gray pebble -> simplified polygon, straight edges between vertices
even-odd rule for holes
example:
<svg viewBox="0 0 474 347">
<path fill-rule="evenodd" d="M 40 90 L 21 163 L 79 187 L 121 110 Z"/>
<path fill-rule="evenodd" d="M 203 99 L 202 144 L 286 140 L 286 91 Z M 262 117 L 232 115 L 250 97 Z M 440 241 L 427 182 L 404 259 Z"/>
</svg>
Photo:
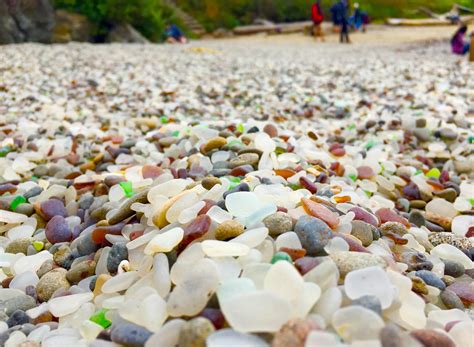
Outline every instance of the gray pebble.
<svg viewBox="0 0 474 347">
<path fill-rule="evenodd" d="M 144 346 L 146 342 L 150 337 L 152 333 L 146 329 L 142 327 L 132 323 L 121 323 L 115 327 L 113 327 L 111 335 L 111 340 L 118 344 L 124 345 L 128 347 L 140 347 Z"/>
<path fill-rule="evenodd" d="M 111 247 L 107 260 L 107 270 L 111 273 L 116 273 L 119 265 L 122 260 L 126 260 L 128 257 L 128 250 L 125 243 L 116 243 Z"/>
<path fill-rule="evenodd" d="M 305 215 L 299 218 L 295 226 L 294 230 L 301 242 L 304 249 L 306 249 L 308 256 L 327 255 L 324 249 L 332 235 L 332 231 L 325 222 L 315 217 Z"/>
<path fill-rule="evenodd" d="M 464 305 L 460 298 L 452 291 L 448 289 L 445 290 L 440 293 L 440 298 L 443 303 L 446 307 L 448 309 L 457 309 L 464 310 Z"/>
<path fill-rule="evenodd" d="M 446 260 L 442 259 L 442 260 L 445 265 L 444 275 L 448 275 L 456 278 L 461 276 L 465 273 L 465 269 L 463 265 L 457 262 L 452 261 L 450 260 Z"/>
<path fill-rule="evenodd" d="M 432 272 L 427 270 L 419 270 L 415 272 L 415 275 L 420 278 L 428 285 L 433 286 L 441 290 L 447 289 L 445 283 Z"/>
</svg>

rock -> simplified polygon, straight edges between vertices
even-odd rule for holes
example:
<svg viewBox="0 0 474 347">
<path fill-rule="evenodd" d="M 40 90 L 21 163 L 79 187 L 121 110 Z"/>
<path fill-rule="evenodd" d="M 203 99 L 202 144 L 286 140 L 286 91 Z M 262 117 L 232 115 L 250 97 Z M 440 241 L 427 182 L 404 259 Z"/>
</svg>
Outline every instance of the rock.
<svg viewBox="0 0 474 347">
<path fill-rule="evenodd" d="M 123 345 L 133 347 L 143 347 L 148 339 L 151 337 L 152 333 L 148 330 L 142 327 L 132 323 L 127 323 L 123 322 L 112 328 L 111 337 L 112 342 Z"/>
<path fill-rule="evenodd" d="M 264 225 L 268 228 L 269 234 L 273 236 L 277 236 L 292 230 L 293 226 L 293 222 L 291 217 L 287 214 L 283 212 L 277 212 L 267 217 L 263 220 Z"/>
<path fill-rule="evenodd" d="M 202 186 L 206 189 L 209 190 L 214 186 L 217 184 L 221 184 L 221 180 L 216 177 L 205 177 L 201 182 Z"/>
<path fill-rule="evenodd" d="M 447 188 L 447 189 L 440 190 L 438 191 L 434 191 L 433 194 L 439 198 L 445 199 L 446 200 L 452 203 L 454 202 L 458 195 L 455 189 L 451 188 Z"/>
<path fill-rule="evenodd" d="M 108 255 L 107 260 L 107 270 L 112 274 L 116 273 L 119 265 L 122 261 L 128 259 L 128 250 L 125 243 L 115 243 L 111 248 Z"/>
<path fill-rule="evenodd" d="M 351 222 L 352 226 L 351 234 L 361 241 L 363 246 L 368 247 L 373 241 L 373 232 L 372 228 L 374 228 L 372 225 L 362 221 L 358 220 L 355 220 Z"/>
<path fill-rule="evenodd" d="M 225 138 L 221 137 L 215 137 L 206 142 L 202 148 L 203 153 L 206 154 L 211 151 L 217 149 L 218 149 L 226 145 L 227 141 Z"/>
<path fill-rule="evenodd" d="M 4 312 L 6 315 L 10 316 L 14 312 L 18 310 L 26 311 L 32 308 L 36 307 L 36 300 L 30 296 L 22 294 L 8 299 L 4 301 L 0 301 L 0 311 Z"/>
<path fill-rule="evenodd" d="M 423 215 L 420 211 L 414 210 L 413 209 L 410 213 L 409 218 L 408 217 L 409 222 L 413 224 L 418 227 L 424 226 L 426 223 L 426 221 Z"/>
<path fill-rule="evenodd" d="M 9 328 L 20 325 L 25 324 L 30 322 L 30 319 L 28 315 L 22 310 L 16 310 L 11 314 L 9 318 L 6 322 Z"/>
<path fill-rule="evenodd" d="M 414 251 L 404 251 L 400 256 L 400 261 L 408 265 L 407 271 L 430 270 L 433 268 L 433 263 L 428 260 L 425 254 L 420 252 Z"/>
<path fill-rule="evenodd" d="M 382 314 L 382 307 L 380 301 L 376 296 L 370 295 L 364 295 L 352 301 L 352 305 L 358 305 L 373 311 L 379 315 L 381 316 Z"/>
<path fill-rule="evenodd" d="M 329 255 L 336 264 L 340 272 L 341 277 L 345 277 L 345 275 L 354 270 L 361 269 L 368 267 L 375 266 L 386 267 L 387 265 L 383 258 L 377 255 L 368 253 L 364 253 L 348 251 L 342 251 L 344 252 L 339 252 Z"/>
<path fill-rule="evenodd" d="M 228 220 L 218 225 L 215 231 L 215 236 L 217 240 L 227 240 L 236 237 L 240 235 L 244 232 L 244 226 L 240 223 L 234 220 Z"/>
<path fill-rule="evenodd" d="M 456 278 L 462 276 L 465 272 L 464 266 L 458 262 L 447 260 L 442 259 L 443 262 L 445 266 L 444 274 L 447 275 L 451 276 Z"/>
<path fill-rule="evenodd" d="M 382 224 L 379 228 L 380 231 L 382 235 L 384 235 L 390 232 L 400 236 L 406 235 L 407 231 L 406 227 L 402 224 L 397 222 L 387 222 Z"/>
<path fill-rule="evenodd" d="M 96 262 L 92 260 L 86 260 L 76 264 L 67 272 L 66 277 L 68 281 L 72 284 L 76 284 L 82 280 L 95 274 Z"/>
<path fill-rule="evenodd" d="M 68 289 L 70 285 L 66 278 L 67 271 L 63 269 L 59 268 L 58 269 L 54 269 L 42 276 L 37 284 L 36 288 L 37 292 L 38 300 L 43 302 L 48 301 L 57 289 L 61 288 Z"/>
<path fill-rule="evenodd" d="M 294 230 L 300 240 L 303 247 L 307 251 L 307 255 L 311 256 L 324 255 L 327 253 L 324 250 L 324 248 L 327 244 L 332 236 L 332 232 L 328 225 L 321 220 L 315 217 L 304 215 L 299 218 L 295 226 Z"/>
<path fill-rule="evenodd" d="M 55 23 L 54 10 L 49 0 L 25 0 L 21 1 L 0 1 L 0 44 L 6 44 L 26 42 L 34 42 L 49 43 Z"/>
<path fill-rule="evenodd" d="M 93 26 L 86 16 L 76 13 L 69 12 L 64 10 L 58 10 L 55 12 L 56 24 L 53 32 L 52 39 L 52 43 L 67 43 L 72 41 L 79 42 L 87 42 L 91 40 L 91 35 Z"/>
<path fill-rule="evenodd" d="M 52 244 L 71 241 L 72 237 L 73 236 L 68 224 L 64 217 L 60 215 L 55 215 L 49 221 L 46 226 L 45 230 L 46 237 L 48 241 Z"/>
<path fill-rule="evenodd" d="M 447 289 L 446 288 L 446 286 L 442 280 L 436 276 L 433 272 L 426 270 L 419 270 L 415 272 L 415 275 L 420 278 L 428 285 L 433 286 L 441 290 Z"/>
<path fill-rule="evenodd" d="M 55 263 L 63 268 L 68 269 L 69 269 L 71 265 L 74 260 L 74 256 L 72 251 L 68 245 L 64 244 L 63 244 L 54 252 L 53 257 L 53 259 Z"/>
<path fill-rule="evenodd" d="M 442 291 L 440 297 L 441 300 L 448 310 L 449 309 L 457 309 L 464 310 L 464 305 L 460 298 L 452 291 L 448 289 Z"/>
<path fill-rule="evenodd" d="M 310 320 L 297 319 L 293 319 L 284 324 L 277 333 L 276 332 L 272 341 L 271 347 L 285 347 L 289 346 L 296 347 L 304 347 L 307 337 L 312 330 L 317 330 L 319 329 L 318 325 L 314 322 Z"/>
<path fill-rule="evenodd" d="M 259 155 L 254 153 L 243 153 L 238 156 L 230 161 L 230 168 L 232 169 L 238 167 L 238 166 L 249 165 L 256 166 L 254 165 L 258 164 L 259 159 Z"/>
<path fill-rule="evenodd" d="M 416 127 L 418 128 L 422 128 L 426 127 L 427 122 L 425 118 L 420 118 L 416 119 Z"/>
<path fill-rule="evenodd" d="M 199 317 L 193 319 L 189 321 L 182 327 L 180 332 L 178 345 L 184 347 L 206 347 L 206 341 L 207 337 L 213 333 L 215 329 L 211 322 L 207 318 Z"/>
<path fill-rule="evenodd" d="M 410 333 L 410 335 L 420 342 L 421 342 L 424 347 L 456 347 L 454 342 L 447 336 L 441 333 L 434 330 L 422 329 L 418 330 L 415 330 Z"/>
<path fill-rule="evenodd" d="M 5 249 L 5 252 L 15 254 L 20 253 L 27 254 L 28 247 L 30 246 L 32 242 L 30 238 L 20 238 L 14 240 L 9 243 Z"/>
<path fill-rule="evenodd" d="M 113 27 L 108 33 L 106 38 L 106 42 L 111 43 L 131 43 L 144 44 L 149 43 L 149 40 L 145 38 L 145 37 L 129 24 L 120 24 Z"/>
</svg>

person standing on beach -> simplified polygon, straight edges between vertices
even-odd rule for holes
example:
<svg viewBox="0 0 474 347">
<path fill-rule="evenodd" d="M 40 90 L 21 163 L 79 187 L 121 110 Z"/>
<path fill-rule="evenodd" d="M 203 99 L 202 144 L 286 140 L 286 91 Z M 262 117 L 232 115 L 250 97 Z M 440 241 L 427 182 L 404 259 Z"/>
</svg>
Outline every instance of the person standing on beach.
<svg viewBox="0 0 474 347">
<path fill-rule="evenodd" d="M 340 0 L 335 9 L 336 15 L 341 26 L 340 37 L 340 42 L 342 43 L 347 42 L 345 43 L 350 43 L 349 34 L 349 22 L 347 13 L 348 9 L 348 5 L 346 0 Z"/>
<path fill-rule="evenodd" d="M 312 12 L 313 30 L 313 34 L 316 39 L 320 37 L 322 42 L 324 42 L 324 35 L 322 29 L 322 25 L 324 18 L 324 16 L 321 7 L 321 0 L 317 0 L 312 6 Z"/>
</svg>

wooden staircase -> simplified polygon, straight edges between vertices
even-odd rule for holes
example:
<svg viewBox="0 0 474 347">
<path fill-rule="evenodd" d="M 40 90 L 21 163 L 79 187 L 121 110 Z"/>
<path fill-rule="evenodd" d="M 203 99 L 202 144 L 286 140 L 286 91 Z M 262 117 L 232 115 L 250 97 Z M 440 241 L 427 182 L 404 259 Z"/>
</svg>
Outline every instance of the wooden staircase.
<svg viewBox="0 0 474 347">
<path fill-rule="evenodd" d="M 169 6 L 173 9 L 176 15 L 183 23 L 188 30 L 195 36 L 200 37 L 206 33 L 204 28 L 196 19 L 186 12 L 181 9 L 177 4 L 175 0 L 165 0 L 164 3 Z"/>
</svg>

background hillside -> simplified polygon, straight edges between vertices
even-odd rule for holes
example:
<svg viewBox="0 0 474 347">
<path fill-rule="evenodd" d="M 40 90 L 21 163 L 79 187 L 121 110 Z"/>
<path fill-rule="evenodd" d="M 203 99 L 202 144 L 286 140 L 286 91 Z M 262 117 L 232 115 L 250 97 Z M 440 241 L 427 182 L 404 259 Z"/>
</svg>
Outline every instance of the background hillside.
<svg viewBox="0 0 474 347">
<path fill-rule="evenodd" d="M 309 10 L 312 0 L 177 0 L 173 1 L 169 0 L 55 0 L 55 7 L 74 11 L 85 15 L 96 24 L 98 32 L 105 31 L 111 23 L 122 22 L 130 23 L 151 40 L 156 41 L 160 40 L 165 26 L 167 22 L 179 22 L 179 18 L 174 13 L 172 5 L 176 4 L 183 10 L 190 14 L 202 24 L 207 31 L 212 31 L 218 28 L 232 28 L 236 26 L 252 23 L 255 18 L 265 18 L 277 22 L 286 22 L 308 20 L 310 15 Z M 455 2 L 467 6 L 472 6 L 472 0 L 358 0 L 363 9 L 367 11 L 373 20 L 382 20 L 388 17 L 420 17 L 424 15 L 416 10 L 421 6 L 425 6 L 436 12 L 444 12 L 449 10 Z M 324 9 L 326 13 L 334 0 L 323 1 Z"/>
</svg>

